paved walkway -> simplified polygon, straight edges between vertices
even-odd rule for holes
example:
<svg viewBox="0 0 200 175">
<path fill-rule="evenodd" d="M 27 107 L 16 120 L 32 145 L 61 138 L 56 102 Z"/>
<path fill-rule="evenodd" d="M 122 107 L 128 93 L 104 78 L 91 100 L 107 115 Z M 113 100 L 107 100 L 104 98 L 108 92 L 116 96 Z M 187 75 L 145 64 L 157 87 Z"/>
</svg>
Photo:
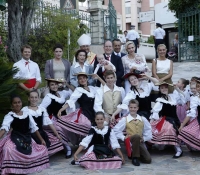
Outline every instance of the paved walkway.
<svg viewBox="0 0 200 175">
<path fill-rule="evenodd" d="M 64 152 L 61 152 L 55 155 L 50 158 L 50 163 L 51 167 L 39 173 L 35 173 L 31 175 L 80 175 L 78 174 L 85 175 L 99 175 L 103 174 L 118 175 L 172 175 L 189 175 L 187 174 L 195 175 L 199 175 L 200 169 L 200 152 L 189 152 L 187 148 L 183 146 L 184 153 L 182 158 L 176 159 L 171 158 L 175 152 L 173 147 L 166 148 L 164 151 L 159 151 L 155 148 L 152 148 L 151 152 L 152 158 L 152 163 L 147 165 L 142 163 L 140 167 L 136 167 L 132 165 L 130 160 L 126 158 L 126 162 L 121 169 L 113 170 L 102 170 L 94 171 L 86 170 L 79 166 L 75 166 L 69 165 L 72 159 L 64 159 Z M 185 63 L 174 63 L 174 71 L 173 80 L 175 84 L 179 78 L 184 78 L 189 79 L 193 76 L 197 76 L 200 77 L 200 62 L 192 62 L 188 63 L 184 62 Z M 125 149 L 122 143 L 122 150 L 124 155 L 126 155 Z M 78 147 L 73 147 L 73 153 L 77 148 Z M 151 63 L 148 63 L 148 64 L 151 69 Z"/>
</svg>

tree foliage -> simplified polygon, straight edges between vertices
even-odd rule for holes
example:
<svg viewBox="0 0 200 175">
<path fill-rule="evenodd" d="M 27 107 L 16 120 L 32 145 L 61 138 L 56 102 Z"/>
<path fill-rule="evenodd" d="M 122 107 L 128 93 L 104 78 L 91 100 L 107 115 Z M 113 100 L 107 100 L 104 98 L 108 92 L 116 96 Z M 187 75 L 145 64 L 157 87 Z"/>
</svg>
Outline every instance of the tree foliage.
<svg viewBox="0 0 200 175">
<path fill-rule="evenodd" d="M 41 69 L 43 69 L 45 64 L 46 60 L 51 59 L 54 57 L 53 52 L 53 48 L 57 42 L 63 45 L 64 49 L 64 53 L 63 57 L 68 59 L 72 61 L 73 58 L 76 50 L 78 48 L 77 41 L 80 36 L 84 33 L 88 31 L 88 29 L 86 25 L 80 24 L 80 20 L 74 16 L 68 15 L 70 14 L 63 13 L 60 11 L 55 12 L 50 9 L 46 8 L 42 13 L 43 18 L 43 22 L 36 28 L 32 31 L 28 38 L 28 43 L 33 47 L 32 54 L 32 59 L 38 63 Z M 68 39 L 70 39 L 70 45 L 68 45 Z M 68 48 L 69 50 L 69 59 L 68 57 Z M 70 37 L 69 34 L 69 30 L 70 32 Z"/>
<path fill-rule="evenodd" d="M 193 6 L 195 5 L 193 4 L 198 4 L 200 1 L 200 0 L 170 0 L 168 5 L 170 10 L 174 12 L 175 12 L 176 17 L 178 17 L 178 14 L 181 13 L 185 12 L 187 9 Z M 199 8 L 198 5 L 197 8 Z"/>
</svg>

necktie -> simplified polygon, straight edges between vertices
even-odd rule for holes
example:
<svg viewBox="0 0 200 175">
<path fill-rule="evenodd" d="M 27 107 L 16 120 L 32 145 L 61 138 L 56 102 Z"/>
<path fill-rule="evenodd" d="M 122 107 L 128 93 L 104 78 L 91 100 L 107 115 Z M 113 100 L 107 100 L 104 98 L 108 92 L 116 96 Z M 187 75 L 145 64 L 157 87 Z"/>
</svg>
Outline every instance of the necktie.
<svg viewBox="0 0 200 175">
<path fill-rule="evenodd" d="M 118 52 L 117 55 L 118 56 L 120 57 L 120 54 Z"/>
<path fill-rule="evenodd" d="M 28 69 L 30 72 L 29 67 L 29 62 L 27 60 L 25 63 L 25 68 L 28 64 Z"/>
<path fill-rule="evenodd" d="M 110 60 L 110 56 L 108 56 L 106 57 L 109 62 Z"/>
</svg>

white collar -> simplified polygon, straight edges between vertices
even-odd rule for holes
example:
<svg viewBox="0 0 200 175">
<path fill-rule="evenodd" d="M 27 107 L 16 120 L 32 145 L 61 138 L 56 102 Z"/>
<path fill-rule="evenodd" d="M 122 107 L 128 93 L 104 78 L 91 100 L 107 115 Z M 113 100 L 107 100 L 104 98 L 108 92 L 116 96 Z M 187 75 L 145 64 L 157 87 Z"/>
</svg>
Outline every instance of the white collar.
<svg viewBox="0 0 200 175">
<path fill-rule="evenodd" d="M 92 86 L 88 86 L 88 87 L 90 90 L 90 92 L 81 87 L 77 87 L 76 90 L 87 95 L 88 97 L 93 98 L 95 97 L 96 89 Z"/>
<path fill-rule="evenodd" d="M 97 133 L 103 135 L 105 135 L 108 131 L 108 126 L 104 126 L 104 128 L 102 130 L 97 128 L 98 127 L 93 126 L 92 127 L 96 132 Z"/>
<path fill-rule="evenodd" d="M 104 93 L 110 91 L 111 90 L 106 84 L 103 86 L 104 92 Z M 119 87 L 114 84 L 114 87 L 113 92 L 118 91 L 120 91 L 121 93 L 120 87 Z"/>
<path fill-rule="evenodd" d="M 78 63 L 77 61 L 74 67 L 75 68 L 80 67 L 79 61 Z M 88 66 L 89 65 L 85 62 L 84 61 L 84 66 Z"/>
<path fill-rule="evenodd" d="M 60 97 L 57 97 L 57 96 L 50 93 L 47 94 L 47 96 L 51 98 L 52 99 L 53 99 L 57 102 L 61 104 L 65 102 L 66 100 L 63 95 L 62 92 L 63 91 L 58 91 L 58 92 L 60 95 Z"/>
<path fill-rule="evenodd" d="M 156 99 L 156 102 L 159 102 L 172 105 L 173 107 L 173 105 L 177 105 L 176 102 L 176 101 L 173 96 L 173 94 L 168 94 L 169 97 L 170 95 L 171 101 L 168 101 L 163 98 L 160 97 Z"/>
<path fill-rule="evenodd" d="M 131 121 L 135 119 L 142 121 L 143 121 L 141 116 L 137 114 L 136 118 L 134 118 L 129 114 L 127 117 L 127 122 L 129 123 Z"/>
<path fill-rule="evenodd" d="M 26 111 L 23 111 L 23 114 L 21 116 L 16 114 L 17 113 L 15 113 L 11 111 L 11 112 L 8 113 L 9 115 L 15 117 L 15 118 L 24 119 L 28 117 L 29 115 L 30 114 Z"/>
<path fill-rule="evenodd" d="M 116 55 L 119 54 L 121 57 L 121 52 L 117 53 L 114 51 L 115 56 Z"/>
<path fill-rule="evenodd" d="M 26 60 L 23 58 L 20 60 L 25 63 L 28 62 L 30 63 L 32 61 L 29 59 L 30 60 Z"/>
<path fill-rule="evenodd" d="M 27 112 L 32 116 L 36 117 L 37 119 L 37 117 L 42 115 L 42 112 L 44 112 L 44 108 L 40 106 L 39 105 L 36 111 L 35 111 L 31 109 L 28 108 L 28 106 L 26 106 L 22 108 L 22 111 L 26 111 Z"/>
</svg>

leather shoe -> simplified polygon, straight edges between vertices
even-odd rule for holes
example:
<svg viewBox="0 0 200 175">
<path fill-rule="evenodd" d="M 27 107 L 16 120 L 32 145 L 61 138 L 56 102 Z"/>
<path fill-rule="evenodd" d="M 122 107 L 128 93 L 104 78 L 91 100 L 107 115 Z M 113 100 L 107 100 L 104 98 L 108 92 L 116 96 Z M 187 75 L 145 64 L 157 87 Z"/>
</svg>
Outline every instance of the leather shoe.
<svg viewBox="0 0 200 175">
<path fill-rule="evenodd" d="M 66 155 L 65 158 L 68 159 L 72 157 L 72 154 L 68 155 Z"/>
<path fill-rule="evenodd" d="M 140 162 L 139 162 L 138 158 L 133 158 L 132 160 L 132 164 L 136 166 L 140 166 Z"/>
<path fill-rule="evenodd" d="M 176 154 L 172 157 L 175 159 L 180 158 L 183 154 L 183 150 L 179 156 L 176 156 Z"/>
<path fill-rule="evenodd" d="M 71 163 L 71 165 L 75 165 L 75 160 L 72 160 Z"/>
</svg>

